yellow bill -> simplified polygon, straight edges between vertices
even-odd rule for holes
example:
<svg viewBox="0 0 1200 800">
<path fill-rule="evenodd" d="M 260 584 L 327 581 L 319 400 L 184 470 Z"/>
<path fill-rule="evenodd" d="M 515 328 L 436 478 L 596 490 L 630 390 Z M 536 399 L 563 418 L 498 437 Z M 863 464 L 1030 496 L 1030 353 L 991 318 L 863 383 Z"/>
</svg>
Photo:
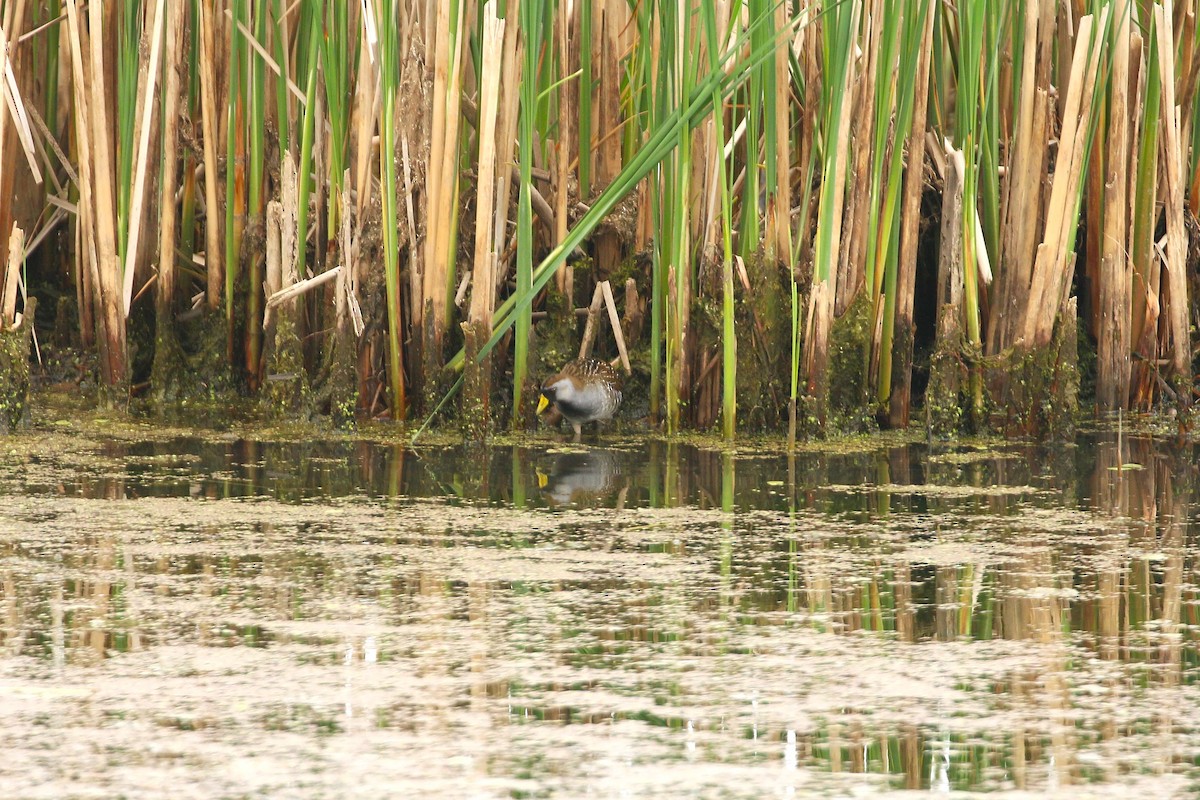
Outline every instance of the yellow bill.
<svg viewBox="0 0 1200 800">
<path fill-rule="evenodd" d="M 538 415 L 542 414 L 545 409 L 549 406 L 550 402 L 544 394 L 540 394 L 536 412 Z"/>
<path fill-rule="evenodd" d="M 545 489 L 549 482 L 549 476 L 539 470 L 535 470 L 537 478 L 538 485 L 540 489 Z"/>
</svg>

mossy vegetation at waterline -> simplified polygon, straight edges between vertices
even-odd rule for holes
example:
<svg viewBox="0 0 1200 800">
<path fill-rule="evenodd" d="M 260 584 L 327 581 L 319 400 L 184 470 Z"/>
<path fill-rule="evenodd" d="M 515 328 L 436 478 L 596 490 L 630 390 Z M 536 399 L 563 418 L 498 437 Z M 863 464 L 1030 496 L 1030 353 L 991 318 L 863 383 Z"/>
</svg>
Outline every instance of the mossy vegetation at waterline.
<svg viewBox="0 0 1200 800">
<path fill-rule="evenodd" d="M 538 380 L 576 354 L 596 287 L 609 281 L 593 354 L 616 359 L 618 325 L 634 369 L 623 414 L 662 429 L 783 430 L 799 435 L 883 425 L 1054 434 L 1068 427 L 1081 403 L 1102 414 L 1169 403 L 1188 412 L 1195 395 L 1200 186 L 1200 17 L 1194 4 L 1169 0 L 725 1 L 372 0 L 362 3 L 267 0 L 1 0 L 12 74 L 0 134 L 0 254 L 7 320 L 40 295 L 60 317 L 40 320 L 46 333 L 74 329 L 73 346 L 96 361 L 100 400 L 119 405 L 144 390 L 163 411 L 191 396 L 235 391 L 260 397 L 273 414 L 404 420 L 415 426 L 457 408 L 469 434 L 530 425 Z"/>
</svg>

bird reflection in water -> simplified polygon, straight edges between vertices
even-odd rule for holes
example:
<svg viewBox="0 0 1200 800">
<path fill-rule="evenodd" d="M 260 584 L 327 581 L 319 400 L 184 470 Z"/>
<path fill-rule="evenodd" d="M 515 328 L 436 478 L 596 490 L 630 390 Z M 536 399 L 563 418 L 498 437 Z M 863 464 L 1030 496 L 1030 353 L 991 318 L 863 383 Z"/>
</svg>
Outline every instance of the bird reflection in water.
<svg viewBox="0 0 1200 800">
<path fill-rule="evenodd" d="M 622 452 L 600 449 L 588 449 L 557 454 L 548 474 L 541 467 L 537 468 L 538 484 L 543 496 L 553 505 L 597 506 L 604 505 L 615 498 L 615 508 L 623 509 L 631 481 L 625 473 Z"/>
</svg>

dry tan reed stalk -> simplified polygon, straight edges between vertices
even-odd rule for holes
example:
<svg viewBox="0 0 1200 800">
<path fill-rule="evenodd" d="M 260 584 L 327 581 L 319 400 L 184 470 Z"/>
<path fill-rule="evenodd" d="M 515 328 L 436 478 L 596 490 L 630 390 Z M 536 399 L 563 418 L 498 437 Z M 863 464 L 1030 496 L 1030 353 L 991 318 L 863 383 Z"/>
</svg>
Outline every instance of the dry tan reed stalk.
<svg viewBox="0 0 1200 800">
<path fill-rule="evenodd" d="M 585 358 L 589 356 L 596 333 L 600 310 L 604 300 L 603 290 L 599 281 L 594 290 L 591 302 L 588 309 L 587 319 L 579 350 L 579 358 Z"/>
<path fill-rule="evenodd" d="M 266 304 L 266 309 L 271 309 L 339 277 L 343 270 L 342 265 L 338 265 L 318 275 L 294 283 L 281 289 L 269 297 Z"/>
<path fill-rule="evenodd" d="M 282 289 L 282 256 L 281 231 L 283 211 L 281 202 L 272 200 L 267 204 L 266 215 L 265 267 L 264 276 L 264 294 L 269 297 Z M 268 328 L 267 320 L 264 320 L 264 331 Z"/>
<path fill-rule="evenodd" d="M 355 143 L 355 153 L 354 186 L 356 190 L 356 218 L 361 219 L 365 214 L 373 195 L 372 170 L 374 146 L 373 142 L 381 105 L 380 97 L 376 91 L 377 71 L 371 67 L 371 62 L 379 57 L 368 35 L 368 45 L 360 48 L 354 95 L 351 127 L 354 131 Z M 374 12 L 373 3 L 367 3 L 363 17 L 364 27 L 369 30 L 374 28 L 373 16 Z M 395 153 L 388 153 L 386 157 L 395 158 Z"/>
<path fill-rule="evenodd" d="M 290 150 L 283 155 L 280 178 L 280 199 L 283 209 L 280 221 L 280 234 L 282 266 L 278 285 L 280 289 L 287 288 L 296 282 L 301 249 L 305 247 L 305 243 L 299 241 L 299 184 L 297 160 L 295 154 Z"/>
<path fill-rule="evenodd" d="M 43 178 L 37 162 L 29 117 L 17 83 L 11 60 L 6 53 L 0 53 L 0 61 L 3 65 L 3 78 L 5 83 L 4 100 L 31 173 L 37 185 L 43 184 Z M 3 27 L 0 27 L 0 42 L 9 42 L 8 37 Z"/>
<path fill-rule="evenodd" d="M 58 160 L 58 166 L 62 168 L 70 181 L 77 184 L 78 178 L 76 171 L 65 153 L 34 106 L 28 106 L 26 111 L 40 134 L 39 148 L 48 162 L 49 160 L 42 145 L 48 146 Z M 49 174 L 60 197 L 66 194 L 53 169 L 50 169 Z"/>
<path fill-rule="evenodd" d="M 426 366 L 441 362 L 440 349 L 446 321 L 446 285 L 449 272 L 450 246 L 457 181 L 458 125 L 461 117 L 458 104 L 461 91 L 462 14 L 458 15 L 455 30 L 451 32 L 449 3 L 443 2 L 437 5 L 436 37 L 433 60 L 433 100 L 431 124 L 429 165 L 426 183 L 426 232 L 422 291 L 413 310 L 413 316 L 425 346 L 430 347 L 436 352 L 424 352 Z M 452 33 L 454 38 L 453 47 L 450 41 Z"/>
<path fill-rule="evenodd" d="M 806 101 L 799 114 L 801 122 L 800 126 L 797 161 L 798 174 L 806 181 L 813 172 L 814 144 L 819 123 L 817 98 L 821 88 L 821 75 L 815 35 L 810 34 L 808 20 L 811 16 L 816 0 L 809 0 L 805 7 L 801 9 L 800 16 L 806 23 L 799 26 L 793 48 L 804 75 Z M 800 240 L 797 252 L 799 263 L 811 262 L 811 248 L 815 226 L 811 224 L 819 193 L 809 191 L 809 208 L 801 208 L 798 229 Z M 795 409 L 793 404 L 789 417 L 789 442 L 794 441 L 795 427 L 794 423 Z"/>
<path fill-rule="evenodd" d="M 772 206 L 771 228 L 773 232 L 778 255 L 791 265 L 792 261 L 791 204 L 791 142 L 790 131 L 791 109 L 790 37 L 781 36 L 775 50 L 775 65 L 776 112 L 775 116 L 776 152 L 772 155 L 776 163 L 776 184 L 774 188 L 775 200 Z M 784 31 L 789 23 L 786 3 L 776 3 L 774 10 L 776 31 Z"/>
<path fill-rule="evenodd" d="M 221 225 L 222 217 L 218 200 L 217 120 L 219 111 L 216 94 L 216 65 L 214 61 L 214 0 L 201 0 L 197 6 L 200 29 L 200 49 L 198 69 L 200 73 L 205 195 L 205 264 L 207 275 L 206 301 L 209 311 L 215 311 L 220 304 L 224 275 L 222 265 Z"/>
<path fill-rule="evenodd" d="M 703 149 L 700 156 L 693 152 L 693 162 L 702 166 L 699 174 L 703 188 L 703 215 L 700 221 L 702 241 L 699 248 L 703 258 L 710 258 L 719 251 L 722 230 L 721 189 L 719 178 L 720 159 L 733 149 L 729 138 L 737 132 L 724 131 L 727 142 L 716 142 L 714 115 L 709 115 L 703 125 Z M 635 249 L 643 249 L 653 234 L 653 208 L 650 204 L 650 182 L 645 180 L 640 188 L 643 196 L 638 199 L 640 216 L 638 238 L 634 245 Z M 729 4 L 726 0 L 716 3 L 715 18 L 718 41 L 722 44 L 717 56 L 723 55 L 729 21 Z M 656 50 L 659 46 L 659 25 L 653 27 L 654 34 L 653 45 Z M 707 41 L 702 44 L 706 52 L 700 58 L 707 60 Z M 656 52 L 652 50 L 651 60 L 656 63 Z M 744 132 L 744 124 L 739 128 Z M 772 246 L 775 240 L 769 239 Z"/>
<path fill-rule="evenodd" d="M 69 21 L 67 25 L 73 89 L 72 106 L 76 148 L 80 166 L 78 174 L 80 197 L 77 225 L 80 291 L 79 296 L 81 340 L 86 347 L 94 343 L 95 329 L 94 310 L 96 306 L 95 294 L 99 281 L 99 273 L 92 208 L 91 140 L 88 123 L 88 100 L 78 18 L 74 0 L 69 0 L 67 7 Z"/>
<path fill-rule="evenodd" d="M 479 125 L 478 188 L 476 207 L 475 245 L 473 268 L 473 286 L 469 316 L 469 323 L 478 327 L 477 333 L 487 337 L 490 333 L 495 303 L 496 279 L 494 273 L 496 266 L 495 238 L 493 234 L 496 162 L 496 132 L 505 29 L 505 21 L 498 18 L 494 3 L 486 7 L 483 27 Z"/>
<path fill-rule="evenodd" d="M 555 245 L 560 244 L 565 239 L 568 229 L 569 167 L 574 146 L 572 119 L 576 114 L 576 107 L 572 101 L 577 92 L 577 80 L 564 80 L 559 88 L 558 109 L 558 133 L 555 150 L 554 219 Z M 557 15 L 555 27 L 557 52 L 563 73 L 569 73 L 569 44 L 568 33 L 570 25 L 569 16 L 563 8 Z M 574 266 L 567 264 L 556 273 L 557 288 L 568 300 L 568 307 L 572 304 L 574 289 Z"/>
<path fill-rule="evenodd" d="M 1047 102 L 1045 87 L 1040 82 L 1041 76 L 1036 68 L 1038 52 L 1046 50 L 1050 32 L 1039 28 L 1039 20 L 1045 8 L 1054 5 L 1047 0 L 1028 0 L 1025 9 L 1021 80 L 1014 135 L 1004 187 L 1004 220 L 1001 239 L 1001 266 L 994 310 L 989 319 L 988 343 L 990 352 L 998 353 L 1010 345 L 1019 321 L 1013 318 L 1025 315 L 1023 306 L 1033 262 L 1033 246 L 1039 215 L 1037 183 L 1041 178 L 1044 130 L 1034 126 L 1039 106 Z"/>
<path fill-rule="evenodd" d="M 514 23 L 506 26 L 504 38 L 501 86 L 502 97 L 497 128 L 498 133 L 495 176 L 496 186 L 492 235 L 495 241 L 494 250 L 495 263 L 492 273 L 497 286 L 505 279 L 507 271 L 501 264 L 502 253 L 507 252 L 510 239 L 508 223 L 513 183 L 508 177 L 516 172 L 515 158 L 519 105 L 518 100 L 523 58 L 522 53 L 523 47 L 518 25 L 515 21 L 519 19 L 519 0 L 510 0 L 507 15 Z"/>
<path fill-rule="evenodd" d="M 423 275 L 424 271 L 422 249 L 418 247 L 418 233 L 415 220 L 414 201 L 414 187 L 407 134 L 401 129 L 401 158 L 405 192 L 405 205 L 409 237 L 409 301 L 411 308 L 411 329 L 419 330 L 419 314 L 418 309 L 423 283 Z M 381 159 L 387 155 L 381 153 Z"/>
<path fill-rule="evenodd" d="M 1083 159 L 1092 105 L 1091 101 L 1103 48 L 1102 36 L 1092 37 L 1094 18 L 1090 14 L 1081 19 L 1063 120 L 1058 158 L 1046 218 L 1046 228 L 1034 267 L 1023 335 L 1026 348 L 1049 344 L 1064 288 L 1071 283 L 1068 254 L 1071 243 L 1064 240 L 1073 221 L 1079 184 L 1082 178 Z M 1104 31 L 1109 9 L 1105 6 L 1096 29 Z"/>
<path fill-rule="evenodd" d="M 342 262 L 346 268 L 343 275 L 339 279 L 339 295 L 338 299 L 339 319 L 339 331 L 344 324 L 340 316 L 344 311 L 348 316 L 350 325 L 356 338 L 361 338 L 366 328 L 359 300 L 359 287 L 366 266 L 361 251 L 360 243 L 363 225 L 361 218 L 356 218 L 356 225 L 352 233 L 349 213 L 342 216 L 339 240 L 342 244 Z M 343 186 L 343 208 L 350 209 L 349 171 L 347 168 Z"/>
<path fill-rule="evenodd" d="M 1107 152 L 1096 151 L 1107 162 L 1104 172 L 1104 216 L 1102 254 L 1100 269 L 1097 338 L 1097 369 L 1096 404 L 1099 409 L 1115 410 L 1124 406 L 1129 394 L 1131 357 L 1130 346 L 1130 305 L 1129 286 L 1131 271 L 1127 245 L 1129 230 L 1129 197 L 1127 173 L 1130 146 L 1128 93 L 1129 55 L 1127 45 L 1131 24 L 1129 6 L 1119 6 L 1111 57 L 1111 95 L 1109 101 Z"/>
<path fill-rule="evenodd" d="M 164 29 L 164 0 L 159 0 L 153 5 L 143 33 L 142 52 L 146 50 L 146 37 L 150 38 L 149 57 L 142 56 L 140 60 L 135 117 L 136 121 L 134 140 L 137 144 L 134 183 L 129 209 L 129 224 L 123 272 L 123 313 L 128 318 L 131 305 L 135 270 L 139 250 L 148 163 L 151 158 L 150 143 L 153 119 L 159 105 L 155 94 Z"/>
<path fill-rule="evenodd" d="M 944 330 L 962 330 L 961 313 L 964 293 L 964 272 L 962 239 L 964 234 L 962 221 L 964 200 L 963 194 L 965 161 L 962 151 L 954 149 L 947 140 L 945 145 L 948 163 L 942 199 L 941 242 L 939 261 L 937 300 L 937 314 L 939 322 L 939 334 Z M 954 324 L 942 324 L 945 317 L 954 320 Z M 957 342 L 943 342 L 957 348 Z"/>
<path fill-rule="evenodd" d="M 14 222 L 8 238 L 8 256 L 2 285 L 2 296 L 0 296 L 0 320 L 5 330 L 12 327 L 16 319 L 16 306 L 22 265 L 24 260 L 24 231 Z"/>
<path fill-rule="evenodd" d="M 597 117 L 595 130 L 599 138 L 596 149 L 595 185 L 598 189 L 608 186 L 622 168 L 621 137 L 617 133 L 623 125 L 620 92 L 620 60 L 624 52 L 619 39 L 621 31 L 629 21 L 629 10 L 625 0 L 597 0 L 595 20 L 600 22 L 592 27 L 599 35 L 599 60 L 592 63 L 599 65 L 600 83 L 594 107 Z M 598 279 L 606 279 L 616 268 L 621 258 L 621 243 L 617 232 L 605 228 L 595 236 L 596 272 Z M 679 54 L 683 53 L 683 44 L 679 43 Z"/>
<path fill-rule="evenodd" d="M 12 70 L 9 54 L 14 52 L 12 46 L 23 25 L 25 4 L 22 0 L 5 4 L 4 15 L 0 23 L 0 47 L 5 48 L 0 58 L 3 62 L 2 78 L 5 82 L 5 89 L 0 89 L 5 95 L 7 114 L 4 107 L 0 107 L 0 198 L 8 199 L 13 196 L 17 169 L 17 162 L 8 133 L 7 118 L 12 117 L 18 137 L 23 139 L 17 113 L 7 101 L 11 100 L 7 76 Z M 0 264 L 7 262 L 8 244 L 5 235 L 11 228 L 14 218 L 14 202 L 0 202 L 0 236 Z M 12 32 L 13 41 L 8 37 L 7 30 Z"/>
<path fill-rule="evenodd" d="M 1172 365 L 1176 377 L 1189 383 L 1187 389 L 1179 394 L 1184 405 L 1190 405 L 1191 361 L 1186 266 L 1187 237 L 1184 225 L 1185 191 L 1183 169 L 1183 151 L 1179 110 L 1175 103 L 1175 73 L 1174 50 L 1168 15 L 1171 0 L 1167 0 L 1167 6 L 1154 7 L 1160 71 L 1163 78 L 1162 114 L 1161 129 L 1164 134 L 1160 139 L 1162 161 L 1163 197 L 1166 225 L 1165 265 L 1168 279 L 1168 313 L 1172 344 Z"/>
<path fill-rule="evenodd" d="M 632 375 L 632 371 L 620 321 L 611 287 L 610 281 L 606 280 L 599 284 L 603 291 L 604 300 L 608 311 L 609 319 L 618 350 L 620 359 L 627 376 Z"/>
<path fill-rule="evenodd" d="M 862 33 L 860 58 L 866 63 L 861 79 L 850 84 L 848 106 L 852 106 L 853 130 L 852 139 L 839 140 L 845 147 L 852 148 L 853 158 L 841 239 L 847 244 L 839 249 L 838 271 L 833 314 L 839 318 L 855 298 L 865 278 L 864 270 L 870 208 L 871 160 L 884 158 L 884 152 L 873 153 L 873 132 L 875 108 L 875 85 L 883 34 L 883 14 L 877 0 L 865 0 L 860 13 L 870 26 Z M 877 272 L 883 265 L 876 265 Z"/>
<path fill-rule="evenodd" d="M 175 292 L 175 260 L 177 221 L 175 207 L 175 198 L 178 174 L 177 144 L 178 134 L 180 88 L 179 71 L 183 64 L 183 42 L 185 9 L 178 2 L 168 5 L 168 18 L 166 22 L 164 96 L 162 131 L 165 156 L 160 195 L 159 222 L 158 277 L 156 309 L 161 318 L 167 319 Z"/>
<path fill-rule="evenodd" d="M 281 232 L 283 213 L 282 204 L 277 200 L 268 201 L 265 217 L 265 257 L 263 291 L 265 296 L 269 297 L 281 290 L 282 276 L 282 259 Z M 263 354 L 268 353 L 273 349 L 273 338 L 275 329 L 273 308 L 268 306 L 264 310 L 264 317 L 262 327 L 264 338 Z"/>
<path fill-rule="evenodd" d="M 78 84 L 77 93 L 87 94 L 87 129 L 90 142 L 90 166 L 92 173 L 91 221 L 95 231 L 98 302 L 100 308 L 104 341 L 101 356 L 101 372 L 107 386 L 117 386 L 125 380 L 125 332 L 121 298 L 121 278 L 116 246 L 116 227 L 109 136 L 104 89 L 105 69 L 100 3 L 89 4 L 89 61 L 85 81 Z M 76 0 L 68 0 L 68 12 L 73 29 L 72 46 L 81 46 L 82 31 Z"/>
<path fill-rule="evenodd" d="M 914 300 L 917 252 L 920 232 L 921 200 L 924 188 L 925 158 L 923 143 L 927 122 L 929 72 L 932 58 L 933 7 L 926 10 L 921 52 L 918 61 L 912 124 L 909 136 L 901 203 L 900 240 L 897 268 L 896 329 L 898 335 L 893 336 L 893 347 L 899 348 L 898 357 L 893 358 L 892 390 L 889 400 L 889 425 L 894 428 L 905 428 L 909 425 L 910 411 L 914 325 Z"/>
</svg>

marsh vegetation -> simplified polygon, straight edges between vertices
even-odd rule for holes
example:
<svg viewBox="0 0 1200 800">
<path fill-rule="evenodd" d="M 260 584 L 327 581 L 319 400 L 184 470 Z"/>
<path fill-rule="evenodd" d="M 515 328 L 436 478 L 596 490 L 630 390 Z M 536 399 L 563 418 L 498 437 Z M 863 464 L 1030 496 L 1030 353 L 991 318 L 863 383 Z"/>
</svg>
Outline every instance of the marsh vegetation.
<svg viewBox="0 0 1200 800">
<path fill-rule="evenodd" d="M 1194 2 L 1040 0 L 656 2 L 541 0 L 297 0 L 114 0 L 5 0 L 0 6 L 9 55 L 0 130 L 0 250 L 4 325 L 12 326 L 27 297 L 43 297 L 39 337 L 53 352 L 83 353 L 72 381 L 97 379 L 97 400 L 119 408 L 143 394 L 164 411 L 196 399 L 249 395 L 275 414 L 420 422 L 459 409 L 476 431 L 531 425 L 536 382 L 575 354 L 586 318 L 599 324 L 595 352 L 616 359 L 616 331 L 626 338 L 633 368 L 628 415 L 668 431 L 773 429 L 798 434 L 868 425 L 1054 433 L 1068 429 L 1080 404 L 1104 413 L 1169 405 L 1186 414 L 1194 395 L 1193 328 L 1200 172 L 1197 150 L 1198 16 Z"/>
</svg>

